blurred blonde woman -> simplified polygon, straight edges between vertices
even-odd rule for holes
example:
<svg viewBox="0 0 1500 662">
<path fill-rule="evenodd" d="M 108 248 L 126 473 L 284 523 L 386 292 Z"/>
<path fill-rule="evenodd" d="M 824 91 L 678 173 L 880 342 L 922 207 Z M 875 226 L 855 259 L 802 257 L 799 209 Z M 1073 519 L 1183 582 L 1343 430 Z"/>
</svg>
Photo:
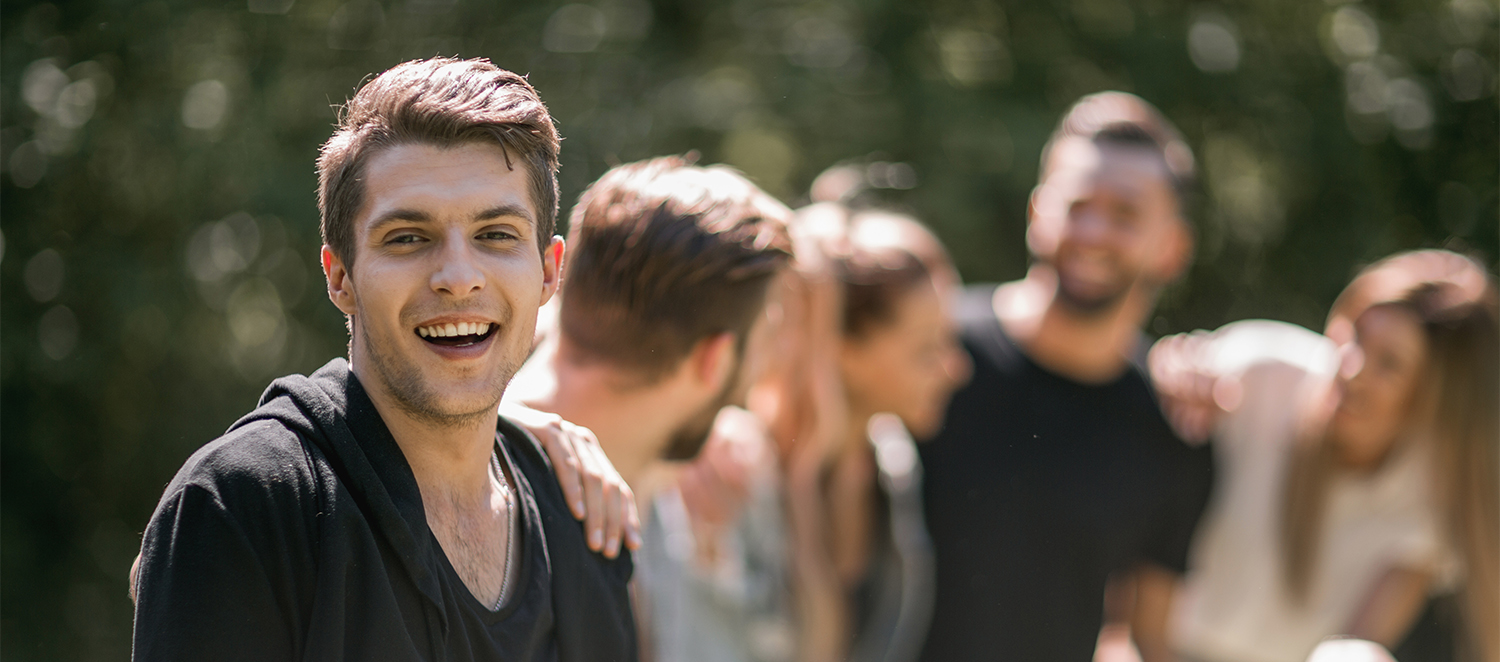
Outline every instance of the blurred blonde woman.
<svg viewBox="0 0 1500 662">
<path fill-rule="evenodd" d="M 1195 542 L 1192 568 L 1174 606 L 1172 632 L 1175 650 L 1186 659 L 1210 662 L 1301 662 L 1325 636 L 1350 635 L 1392 647 L 1403 639 L 1431 594 L 1454 593 L 1461 607 L 1460 659 L 1491 662 L 1500 659 L 1500 491 L 1497 485 L 1497 408 L 1500 398 L 1495 288 L 1485 270 L 1471 259 L 1446 251 L 1419 251 L 1392 256 L 1364 270 L 1336 301 L 1324 336 L 1285 323 L 1241 321 L 1215 331 L 1162 339 L 1151 353 L 1152 374 L 1173 423 L 1185 437 L 1213 436 L 1222 481 L 1209 515 Z"/>
</svg>

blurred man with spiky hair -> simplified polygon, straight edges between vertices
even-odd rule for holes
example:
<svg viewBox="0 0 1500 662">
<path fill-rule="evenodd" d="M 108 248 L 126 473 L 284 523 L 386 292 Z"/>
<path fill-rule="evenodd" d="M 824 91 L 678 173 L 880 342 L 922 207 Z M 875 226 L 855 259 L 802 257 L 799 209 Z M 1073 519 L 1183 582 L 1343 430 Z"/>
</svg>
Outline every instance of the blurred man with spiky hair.
<svg viewBox="0 0 1500 662">
<path fill-rule="evenodd" d="M 1103 93 L 1082 98 L 1064 117 L 1044 149 L 1039 182 L 1031 195 L 1026 240 L 1034 262 L 1022 281 L 970 289 L 958 309 L 964 340 L 975 366 L 972 380 L 954 396 L 942 434 L 921 448 L 927 518 L 936 553 L 937 605 L 924 654 L 924 660 L 1091 660 L 1101 628 L 1106 583 L 1111 576 L 1137 576 L 1142 596 L 1155 596 L 1185 569 L 1188 544 L 1206 499 L 1211 466 L 1206 449 L 1191 449 L 1177 440 L 1159 410 L 1136 358 L 1146 351 L 1140 328 L 1153 310 L 1158 292 L 1183 272 L 1191 254 L 1191 233 L 1182 210 L 1181 190 L 1193 176 L 1192 155 L 1180 135 L 1153 107 L 1131 94 Z M 1166 612 L 1158 599 L 1137 604 L 1137 643 L 1149 659 L 1162 644 Z"/>
</svg>

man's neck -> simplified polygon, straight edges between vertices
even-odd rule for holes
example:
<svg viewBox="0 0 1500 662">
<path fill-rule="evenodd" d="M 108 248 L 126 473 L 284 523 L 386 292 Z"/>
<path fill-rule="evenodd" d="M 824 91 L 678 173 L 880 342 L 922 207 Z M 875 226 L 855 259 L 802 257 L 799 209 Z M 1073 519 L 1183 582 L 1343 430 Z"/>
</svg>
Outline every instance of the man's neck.
<svg viewBox="0 0 1500 662">
<path fill-rule="evenodd" d="M 413 415 L 400 405 L 379 380 L 365 377 L 373 375 L 373 369 L 361 370 L 361 362 L 355 357 L 351 362 L 351 369 L 365 388 L 377 412 L 389 430 L 412 470 L 419 488 L 426 499 L 431 499 L 440 494 L 456 503 L 483 502 L 489 493 L 491 485 L 489 468 L 492 456 L 498 413 L 494 407 L 485 414 L 457 425 L 443 425 L 424 420 Z"/>
<path fill-rule="evenodd" d="M 1046 267 L 1034 266 L 1022 280 L 1004 284 L 995 293 L 993 307 L 1003 329 L 1032 360 L 1046 369 L 1073 380 L 1086 383 L 1103 383 L 1118 377 L 1127 367 L 1139 341 L 1140 329 L 1154 302 L 1153 297 L 1139 287 L 1133 288 L 1116 306 L 1096 313 L 1082 313 L 1072 309 L 1058 299 L 1055 273 Z"/>
<path fill-rule="evenodd" d="M 617 387 L 618 374 L 609 367 L 578 361 L 561 340 L 554 336 L 541 344 L 511 382 L 507 397 L 530 408 L 556 414 L 569 421 L 587 428 L 594 433 L 612 464 L 641 499 L 639 487 L 678 422 L 670 416 L 657 414 L 659 409 L 646 394 L 652 389 L 622 390 Z"/>
</svg>

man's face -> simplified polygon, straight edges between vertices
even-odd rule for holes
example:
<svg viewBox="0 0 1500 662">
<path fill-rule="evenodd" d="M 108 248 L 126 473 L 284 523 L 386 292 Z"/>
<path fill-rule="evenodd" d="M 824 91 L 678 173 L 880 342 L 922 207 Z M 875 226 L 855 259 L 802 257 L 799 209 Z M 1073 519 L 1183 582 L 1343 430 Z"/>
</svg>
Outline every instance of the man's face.
<svg viewBox="0 0 1500 662">
<path fill-rule="evenodd" d="M 775 339 L 781 328 L 781 301 L 783 294 L 785 274 L 779 274 L 768 284 L 765 304 L 742 342 L 737 342 L 732 359 L 734 363 L 725 382 L 713 398 L 691 415 L 673 434 L 663 454 L 663 460 L 690 460 L 696 457 L 708 438 L 720 410 L 727 406 L 745 407 L 750 387 L 761 378 L 766 368 L 767 354 L 773 350 Z"/>
<path fill-rule="evenodd" d="M 428 144 L 402 144 L 377 153 L 366 164 L 364 205 L 355 220 L 354 265 L 350 271 L 325 247 L 324 262 L 333 301 L 354 320 L 351 359 L 357 374 L 372 388 L 387 392 L 406 413 L 436 424 L 458 424 L 493 411 L 508 382 L 530 351 L 538 308 L 557 290 L 561 246 L 558 239 L 542 256 L 537 249 L 536 214 L 524 168 L 509 169 L 500 147 L 485 142 L 443 148 Z"/>
<path fill-rule="evenodd" d="M 1041 182 L 1033 195 L 1028 243 L 1035 257 L 1054 268 L 1058 278 L 1058 300 L 1078 312 L 1098 313 L 1114 309 L 1136 285 L 1161 286 L 1175 278 L 1187 251 L 1186 232 L 1166 167 L 1160 155 L 1141 146 L 1098 144 L 1086 138 L 1063 138 L 1053 148 Z"/>
</svg>

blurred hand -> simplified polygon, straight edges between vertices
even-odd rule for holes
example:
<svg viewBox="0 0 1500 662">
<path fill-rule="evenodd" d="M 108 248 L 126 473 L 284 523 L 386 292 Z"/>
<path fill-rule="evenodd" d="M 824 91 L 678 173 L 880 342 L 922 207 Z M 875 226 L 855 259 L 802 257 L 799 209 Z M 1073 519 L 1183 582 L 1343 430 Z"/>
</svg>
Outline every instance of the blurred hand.
<svg viewBox="0 0 1500 662">
<path fill-rule="evenodd" d="M 841 583 L 827 545 L 828 521 L 821 481 L 848 436 L 849 418 L 842 379 L 835 359 L 842 336 L 842 291 L 815 237 L 802 237 L 794 226 L 796 265 L 783 279 L 782 322 L 765 381 L 751 395 L 752 410 L 768 424 L 780 464 L 789 531 L 793 583 L 798 616 L 798 659 L 802 662 L 831 662 L 843 659 L 851 617 Z"/>
<path fill-rule="evenodd" d="M 1233 377 L 1222 378 L 1211 373 L 1203 356 L 1210 337 L 1205 331 L 1164 337 L 1155 343 L 1147 357 L 1152 383 L 1166 418 L 1181 439 L 1191 444 L 1200 444 L 1208 440 L 1223 410 L 1215 399 L 1216 391 L 1224 391 L 1237 386 Z"/>
<path fill-rule="evenodd" d="M 716 418 L 708 440 L 695 460 L 688 464 L 678 475 L 678 488 L 694 521 L 725 526 L 737 520 L 749 497 L 751 479 L 756 470 L 768 462 L 770 454 L 769 435 L 761 421 L 751 413 L 738 407 L 729 406 L 721 410 Z"/>
<path fill-rule="evenodd" d="M 758 417 L 743 409 L 731 406 L 722 409 L 716 418 L 708 440 L 695 460 L 685 466 L 678 475 L 677 486 L 689 516 L 698 546 L 699 559 L 711 565 L 718 556 L 717 542 L 722 532 L 737 522 L 749 500 L 754 477 L 769 465 L 772 457 L 769 433 Z"/>
<path fill-rule="evenodd" d="M 551 460 L 558 480 L 575 518 L 584 521 L 587 543 L 590 549 L 609 558 L 618 556 L 622 540 L 629 549 L 639 549 L 641 542 L 641 527 L 633 492 L 610 462 L 594 434 L 585 427 L 575 425 L 554 414 L 539 411 L 514 403 L 501 404 L 500 413 L 537 437 Z"/>
<path fill-rule="evenodd" d="M 1394 657 L 1383 647 L 1378 644 L 1369 641 L 1358 639 L 1328 639 L 1319 644 L 1308 658 L 1307 662 L 1396 662 Z"/>
<path fill-rule="evenodd" d="M 780 356 L 781 370 L 777 371 L 773 389 L 779 396 L 773 415 L 766 417 L 778 446 L 780 459 L 790 480 L 813 480 L 829 465 L 849 435 L 847 402 L 836 359 L 842 337 L 842 287 L 822 265 L 799 268 L 788 281 L 790 286 L 783 305 L 786 315 Z"/>
</svg>

